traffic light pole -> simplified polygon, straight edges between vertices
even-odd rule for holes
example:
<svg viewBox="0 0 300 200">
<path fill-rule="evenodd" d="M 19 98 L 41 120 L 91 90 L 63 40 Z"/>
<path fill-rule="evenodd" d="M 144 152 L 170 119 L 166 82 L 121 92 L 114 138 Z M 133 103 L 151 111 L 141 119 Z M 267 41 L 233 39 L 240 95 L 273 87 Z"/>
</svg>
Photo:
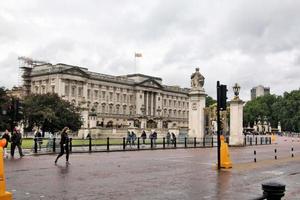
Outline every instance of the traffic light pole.
<svg viewBox="0 0 300 200">
<path fill-rule="evenodd" d="M 221 142 L 220 137 L 221 122 L 220 119 L 220 99 L 221 101 L 220 97 L 221 99 L 220 90 L 220 83 L 221 82 L 217 81 L 217 103 L 218 101 L 217 106 L 217 145 L 218 143 L 217 147 L 217 151 L 218 165 L 218 170 L 222 169 L 221 168 L 220 151 Z"/>
</svg>

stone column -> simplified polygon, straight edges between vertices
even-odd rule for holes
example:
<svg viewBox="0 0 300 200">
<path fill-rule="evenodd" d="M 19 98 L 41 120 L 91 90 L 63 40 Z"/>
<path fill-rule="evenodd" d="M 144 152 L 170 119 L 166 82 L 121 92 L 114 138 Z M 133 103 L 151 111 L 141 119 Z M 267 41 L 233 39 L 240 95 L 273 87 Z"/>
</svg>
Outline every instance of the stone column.
<svg viewBox="0 0 300 200">
<path fill-rule="evenodd" d="M 236 146 L 241 146 L 244 144 L 243 125 L 243 106 L 244 102 L 239 98 L 239 91 L 240 87 L 236 84 L 233 88 L 234 88 L 235 95 L 234 99 L 231 101 L 230 102 L 230 132 L 229 145 Z M 238 91 L 235 90 L 236 88 L 234 87 L 238 87 Z"/>
<path fill-rule="evenodd" d="M 205 92 L 200 90 L 192 90 L 189 94 L 189 137 L 195 137 L 199 138 L 199 139 L 204 137 L 204 129 L 205 121 L 204 110 L 205 106 L 206 96 Z"/>
<path fill-rule="evenodd" d="M 145 95 L 145 115 L 148 115 L 148 103 L 149 105 L 148 98 L 149 100 L 148 96 L 149 98 L 149 94 L 146 90 Z"/>
<path fill-rule="evenodd" d="M 147 123 L 146 119 L 142 118 L 144 119 L 141 119 L 141 127 L 142 129 L 146 129 L 146 123 Z"/>
<path fill-rule="evenodd" d="M 156 116 L 156 93 L 153 93 L 153 116 Z"/>
<path fill-rule="evenodd" d="M 203 88 L 204 82 L 204 77 L 200 74 L 199 69 L 200 68 L 196 68 L 196 72 L 192 74 L 191 79 L 191 84 L 192 88 L 189 94 L 189 131 L 188 133 L 189 137 L 196 137 L 199 139 L 204 137 L 204 131 L 205 119 L 204 110 L 205 106 L 206 96 L 205 92 Z"/>
</svg>

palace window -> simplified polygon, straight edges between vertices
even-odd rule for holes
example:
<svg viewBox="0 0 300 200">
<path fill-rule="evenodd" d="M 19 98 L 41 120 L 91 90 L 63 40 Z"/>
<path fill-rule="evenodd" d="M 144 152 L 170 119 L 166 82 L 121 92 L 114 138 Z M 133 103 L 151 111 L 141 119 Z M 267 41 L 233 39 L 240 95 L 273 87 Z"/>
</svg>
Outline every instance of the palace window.
<svg viewBox="0 0 300 200">
<path fill-rule="evenodd" d="M 115 94 L 117 95 L 117 102 L 121 101 L 120 100 L 120 94 L 119 93 Z"/>
<path fill-rule="evenodd" d="M 91 90 L 89 88 L 87 91 L 87 98 L 90 99 L 91 97 Z"/>
<path fill-rule="evenodd" d="M 129 98 L 131 99 L 129 99 L 130 103 L 133 103 L 133 94 L 132 96 L 131 94 Z"/>
<path fill-rule="evenodd" d="M 65 85 L 65 95 L 68 96 L 69 96 L 69 86 L 67 85 Z"/>
<path fill-rule="evenodd" d="M 83 88 L 79 87 L 78 90 L 78 96 L 81 97 L 83 96 Z"/>
<path fill-rule="evenodd" d="M 75 86 L 72 86 L 71 93 L 72 97 L 75 97 L 75 88 L 76 90 Z"/>
<path fill-rule="evenodd" d="M 94 99 L 98 99 L 98 90 L 95 90 L 94 93 Z"/>
<path fill-rule="evenodd" d="M 105 100 L 105 98 L 106 92 L 104 91 L 102 91 L 102 99 Z"/>
<path fill-rule="evenodd" d="M 109 100 L 112 101 L 113 101 L 113 93 L 111 91 L 109 94 Z"/>
</svg>

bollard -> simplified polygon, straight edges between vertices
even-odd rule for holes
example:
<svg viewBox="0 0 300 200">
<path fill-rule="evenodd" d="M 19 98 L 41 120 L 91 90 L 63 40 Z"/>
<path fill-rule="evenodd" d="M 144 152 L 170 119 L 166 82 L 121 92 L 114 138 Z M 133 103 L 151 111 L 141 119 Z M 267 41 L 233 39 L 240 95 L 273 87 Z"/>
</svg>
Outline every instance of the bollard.
<svg viewBox="0 0 300 200">
<path fill-rule="evenodd" d="M 176 137 L 174 140 L 174 148 L 176 148 Z"/>
<path fill-rule="evenodd" d="M 244 138 L 244 145 L 245 147 L 247 143 L 246 136 Z"/>
<path fill-rule="evenodd" d="M 138 136 L 137 147 L 139 151 L 140 148 L 140 138 Z"/>
<path fill-rule="evenodd" d="M 153 139 L 151 137 L 151 149 L 153 149 Z"/>
<path fill-rule="evenodd" d="M 196 148 L 196 137 L 194 137 L 194 148 Z"/>
<path fill-rule="evenodd" d="M 186 149 L 187 147 L 187 138 L 185 136 L 184 143 Z"/>
<path fill-rule="evenodd" d="M 260 144 L 262 145 L 263 144 L 262 137 L 260 137 Z"/>
<path fill-rule="evenodd" d="M 205 136 L 203 139 L 203 147 L 205 147 Z"/>
<path fill-rule="evenodd" d="M 250 137 L 250 144 L 252 147 L 252 137 Z"/>
<path fill-rule="evenodd" d="M 270 200 L 280 200 L 285 194 L 285 185 L 280 183 L 274 182 L 270 182 L 262 184 L 263 195 L 265 199 Z"/>
<path fill-rule="evenodd" d="M 214 141 L 212 136 L 211 146 L 213 147 L 214 145 Z"/>
<path fill-rule="evenodd" d="M 37 138 L 34 138 L 34 153 L 37 153 Z"/>
<path fill-rule="evenodd" d="M 256 150 L 254 150 L 254 162 L 257 162 L 256 157 Z"/>
<path fill-rule="evenodd" d="M 56 152 L 56 138 L 53 138 L 53 152 Z"/>
<path fill-rule="evenodd" d="M 69 150 L 72 154 L 72 138 L 70 138 L 70 142 L 69 140 L 70 143 Z"/>
<path fill-rule="evenodd" d="M 107 151 L 111 150 L 110 149 L 109 145 L 110 145 L 109 137 L 107 137 Z"/>
<path fill-rule="evenodd" d="M 126 144 L 125 141 L 125 137 L 123 137 L 123 150 L 125 151 Z"/>
<path fill-rule="evenodd" d="M 91 154 L 92 150 L 92 139 L 93 138 L 89 137 L 89 151 Z"/>
<path fill-rule="evenodd" d="M 10 200 L 12 199 L 12 195 L 11 193 L 6 191 L 5 177 L 4 168 L 3 150 L 3 148 L 6 144 L 6 139 L 2 139 L 1 141 L 0 139 L 0 199 L 3 200 Z"/>
<path fill-rule="evenodd" d="M 165 137 L 163 137 L 163 149 L 165 149 Z"/>
<path fill-rule="evenodd" d="M 292 154 L 291 153 L 291 157 L 294 157 L 294 152 L 293 154 L 294 148 L 292 146 L 291 150 Z"/>
<path fill-rule="evenodd" d="M 257 137 L 255 137 L 255 145 L 257 145 Z"/>
<path fill-rule="evenodd" d="M 277 149 L 274 150 L 275 156 L 275 160 L 277 160 Z"/>
</svg>

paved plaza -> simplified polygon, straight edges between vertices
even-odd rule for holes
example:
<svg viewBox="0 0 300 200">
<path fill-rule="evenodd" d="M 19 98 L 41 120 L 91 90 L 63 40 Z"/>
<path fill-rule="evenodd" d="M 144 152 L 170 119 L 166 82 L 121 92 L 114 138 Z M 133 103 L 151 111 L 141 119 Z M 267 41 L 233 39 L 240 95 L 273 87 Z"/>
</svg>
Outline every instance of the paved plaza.
<svg viewBox="0 0 300 200">
<path fill-rule="evenodd" d="M 27 156 L 21 159 L 9 159 L 5 161 L 7 183 L 7 190 L 12 192 L 15 199 L 79 199 L 132 199 L 136 200 L 151 199 L 180 199 L 184 200 L 193 199 L 252 199 L 262 194 L 261 183 L 272 181 L 278 181 L 287 185 L 285 199 L 300 199 L 300 139 L 279 137 L 276 144 L 268 145 L 230 148 L 231 155 L 233 162 L 233 169 L 217 171 L 215 167 L 216 157 L 216 148 L 180 149 L 176 149 L 149 151 L 131 151 L 121 152 L 72 154 L 70 158 L 71 165 L 66 166 L 64 157 L 59 161 L 58 165 L 54 165 L 55 155 Z M 253 162 L 254 156 L 252 151 L 257 150 L 257 163 Z M 276 147 L 278 160 L 274 159 L 274 148 Z M 291 158 L 291 149 L 293 145 L 295 157 Z"/>
</svg>

